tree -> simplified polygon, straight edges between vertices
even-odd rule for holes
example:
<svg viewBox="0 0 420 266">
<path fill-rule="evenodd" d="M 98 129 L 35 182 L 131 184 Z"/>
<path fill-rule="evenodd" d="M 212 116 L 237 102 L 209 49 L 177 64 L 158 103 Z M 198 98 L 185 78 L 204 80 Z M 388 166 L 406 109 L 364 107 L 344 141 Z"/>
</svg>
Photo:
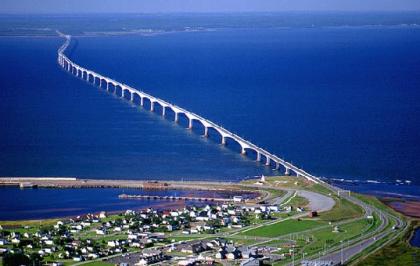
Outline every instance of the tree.
<svg viewBox="0 0 420 266">
<path fill-rule="evenodd" d="M 23 254 L 21 253 L 7 253 L 3 258 L 3 265 L 6 266 L 15 266 L 26 265 L 30 265 L 31 262 L 29 258 Z"/>
</svg>

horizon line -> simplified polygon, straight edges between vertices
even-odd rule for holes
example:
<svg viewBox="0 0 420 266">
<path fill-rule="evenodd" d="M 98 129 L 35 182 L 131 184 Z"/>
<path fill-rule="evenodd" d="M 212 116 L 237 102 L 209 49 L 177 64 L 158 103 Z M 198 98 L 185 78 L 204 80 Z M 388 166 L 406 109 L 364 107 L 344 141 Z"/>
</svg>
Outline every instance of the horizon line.
<svg viewBox="0 0 420 266">
<path fill-rule="evenodd" d="M 408 10 L 290 10 L 268 11 L 164 11 L 142 12 L 125 12 L 97 12 L 93 11 L 83 12 L 0 12 L 0 16 L 8 16 L 31 15 L 44 15 L 55 16 L 70 15 L 74 16 L 95 15 L 172 15 L 213 15 L 222 14 L 226 15 L 231 14 L 231 15 L 252 14 L 284 14 L 286 13 L 325 14 L 339 13 L 344 14 L 375 14 L 373 13 L 382 14 L 388 14 L 411 13 L 420 13 L 420 9 L 412 10 L 406 9 Z"/>
</svg>

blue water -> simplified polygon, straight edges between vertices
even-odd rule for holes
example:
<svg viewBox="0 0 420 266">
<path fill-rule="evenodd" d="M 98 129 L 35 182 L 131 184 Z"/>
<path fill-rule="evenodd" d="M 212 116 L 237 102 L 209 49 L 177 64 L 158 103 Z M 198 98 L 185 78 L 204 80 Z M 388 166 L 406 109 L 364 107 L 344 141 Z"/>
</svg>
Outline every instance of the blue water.
<svg viewBox="0 0 420 266">
<path fill-rule="evenodd" d="M 420 230 L 418 227 L 414 233 L 413 237 L 410 239 L 410 243 L 412 246 L 420 248 Z"/>
<path fill-rule="evenodd" d="M 418 228 L 417 228 L 414 233 L 414 234 L 410 240 L 410 244 L 413 246 L 418 247 L 420 247 L 420 229 Z"/>
<path fill-rule="evenodd" d="M 420 185 L 420 166 L 417 162 L 420 155 L 420 74 L 420 29 L 416 27 L 348 27 L 318 28 L 269 29 L 227 29 L 209 32 L 179 33 L 151 36 L 86 37 L 77 39 L 69 56 L 80 64 L 193 111 L 218 123 L 259 145 L 319 176 L 360 180 L 374 179 L 392 184 L 398 179 L 412 181 L 411 185 L 392 186 L 387 190 L 404 192 L 404 188 Z M 0 119 L 0 176 L 71 176 L 101 178 L 147 178 L 236 180 L 261 174 L 273 174 L 270 170 L 240 155 L 232 143 L 226 147 L 218 145 L 216 136 L 206 139 L 200 136 L 198 130 L 191 132 L 161 117 L 120 100 L 69 75 L 57 68 L 55 51 L 63 41 L 57 38 L 0 38 L 1 68 Z M 410 193 L 419 194 L 418 190 L 412 188 Z"/>
<path fill-rule="evenodd" d="M 89 213 L 97 213 L 101 211 L 115 212 L 117 211 L 145 209 L 151 207 L 158 209 L 178 209 L 182 208 L 186 205 L 205 206 L 206 202 L 192 201 L 143 200 L 131 199 L 121 199 L 117 196 L 121 194 L 138 195 L 163 196 L 181 196 L 204 197 L 229 198 L 235 195 L 235 192 L 213 192 L 193 190 L 194 191 L 178 190 L 147 190 L 135 189 L 101 188 L 69 189 L 27 189 L 23 190 L 13 187 L 2 187 L 0 190 L 2 202 L 0 205 L 0 221 L 7 220 L 36 219 L 40 219 L 62 217 L 72 217 Z M 251 194 L 245 196 L 251 196 Z"/>
<path fill-rule="evenodd" d="M 149 37 L 81 38 L 71 55 L 78 62 L 163 98 L 194 111 L 219 123 L 260 145 L 320 176 L 383 181 L 410 180 L 419 185 L 420 166 L 416 163 L 420 153 L 420 122 L 420 77 L 417 73 L 420 69 L 420 30 L 416 28 L 318 28 L 314 29 L 227 30 L 217 32 L 183 33 Z"/>
</svg>

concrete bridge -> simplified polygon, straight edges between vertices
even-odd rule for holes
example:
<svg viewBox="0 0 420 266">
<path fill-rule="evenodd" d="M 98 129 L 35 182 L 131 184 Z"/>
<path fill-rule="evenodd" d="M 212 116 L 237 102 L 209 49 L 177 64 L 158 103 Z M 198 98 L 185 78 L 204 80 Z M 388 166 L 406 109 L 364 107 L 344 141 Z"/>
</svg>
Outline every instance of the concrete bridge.
<svg viewBox="0 0 420 266">
<path fill-rule="evenodd" d="M 221 144 L 226 145 L 228 138 L 239 144 L 241 148 L 241 154 L 245 155 L 249 152 L 255 152 L 257 162 L 262 162 L 267 166 L 275 168 L 276 170 L 283 169 L 285 175 L 289 175 L 293 174 L 304 177 L 318 184 L 321 180 L 292 164 L 261 148 L 211 121 L 178 106 L 131 87 L 127 85 L 83 67 L 75 63 L 66 56 L 65 52 L 71 41 L 71 36 L 57 32 L 61 37 L 65 38 L 65 42 L 58 50 L 58 64 L 65 70 L 91 84 L 96 85 L 109 91 L 113 90 L 116 94 L 117 90 L 121 92 L 119 96 L 128 100 L 134 102 L 136 98 L 140 100 L 140 106 L 145 107 L 146 100 L 150 107 L 150 111 L 155 111 L 156 106 L 160 106 L 162 116 L 165 116 L 168 110 L 173 111 L 175 122 L 178 122 L 180 115 L 186 116 L 188 123 L 188 128 L 192 129 L 195 123 L 201 123 L 204 128 L 204 136 L 208 138 L 209 129 L 215 130 L 221 137 Z"/>
</svg>

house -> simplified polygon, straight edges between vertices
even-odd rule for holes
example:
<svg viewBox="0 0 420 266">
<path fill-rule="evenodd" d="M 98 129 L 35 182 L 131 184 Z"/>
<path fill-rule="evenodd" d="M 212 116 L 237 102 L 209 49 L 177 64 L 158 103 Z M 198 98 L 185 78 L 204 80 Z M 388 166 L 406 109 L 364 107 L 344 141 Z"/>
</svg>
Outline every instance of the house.
<svg viewBox="0 0 420 266">
<path fill-rule="evenodd" d="M 114 247 L 119 246 L 119 243 L 116 241 L 108 241 L 107 244 L 108 247 Z"/>
<path fill-rule="evenodd" d="M 78 262 L 84 261 L 83 260 L 83 258 L 81 257 L 73 257 L 73 261 Z"/>
<path fill-rule="evenodd" d="M 182 260 L 178 262 L 178 265 L 181 266 L 191 266 L 196 265 L 197 260 L 192 258 L 187 260 Z"/>
<path fill-rule="evenodd" d="M 45 240 L 44 242 L 45 244 L 50 246 L 54 245 L 54 242 L 51 240 Z"/>
<path fill-rule="evenodd" d="M 241 262 L 240 266 L 257 266 L 261 265 L 260 262 L 260 260 L 256 258 L 252 258 L 252 257 L 248 259 L 247 259 L 242 262 Z"/>
<path fill-rule="evenodd" d="M 241 196 L 234 196 L 233 199 L 234 202 L 242 202 L 243 201 L 243 197 Z"/>
<path fill-rule="evenodd" d="M 226 259 L 226 255 L 227 253 L 225 249 L 219 249 L 219 250 L 216 254 L 216 256 L 215 254 L 216 259 Z"/>
<path fill-rule="evenodd" d="M 315 217 L 319 216 L 318 215 L 317 211 L 311 211 L 308 216 L 311 218 Z"/>
<path fill-rule="evenodd" d="M 102 229 L 97 229 L 96 232 L 97 235 L 105 235 L 105 231 Z"/>
<path fill-rule="evenodd" d="M 243 246 L 238 248 L 241 253 L 243 259 L 255 258 L 259 257 L 259 254 L 257 249 L 255 248 L 250 248 L 247 246 Z"/>
</svg>

